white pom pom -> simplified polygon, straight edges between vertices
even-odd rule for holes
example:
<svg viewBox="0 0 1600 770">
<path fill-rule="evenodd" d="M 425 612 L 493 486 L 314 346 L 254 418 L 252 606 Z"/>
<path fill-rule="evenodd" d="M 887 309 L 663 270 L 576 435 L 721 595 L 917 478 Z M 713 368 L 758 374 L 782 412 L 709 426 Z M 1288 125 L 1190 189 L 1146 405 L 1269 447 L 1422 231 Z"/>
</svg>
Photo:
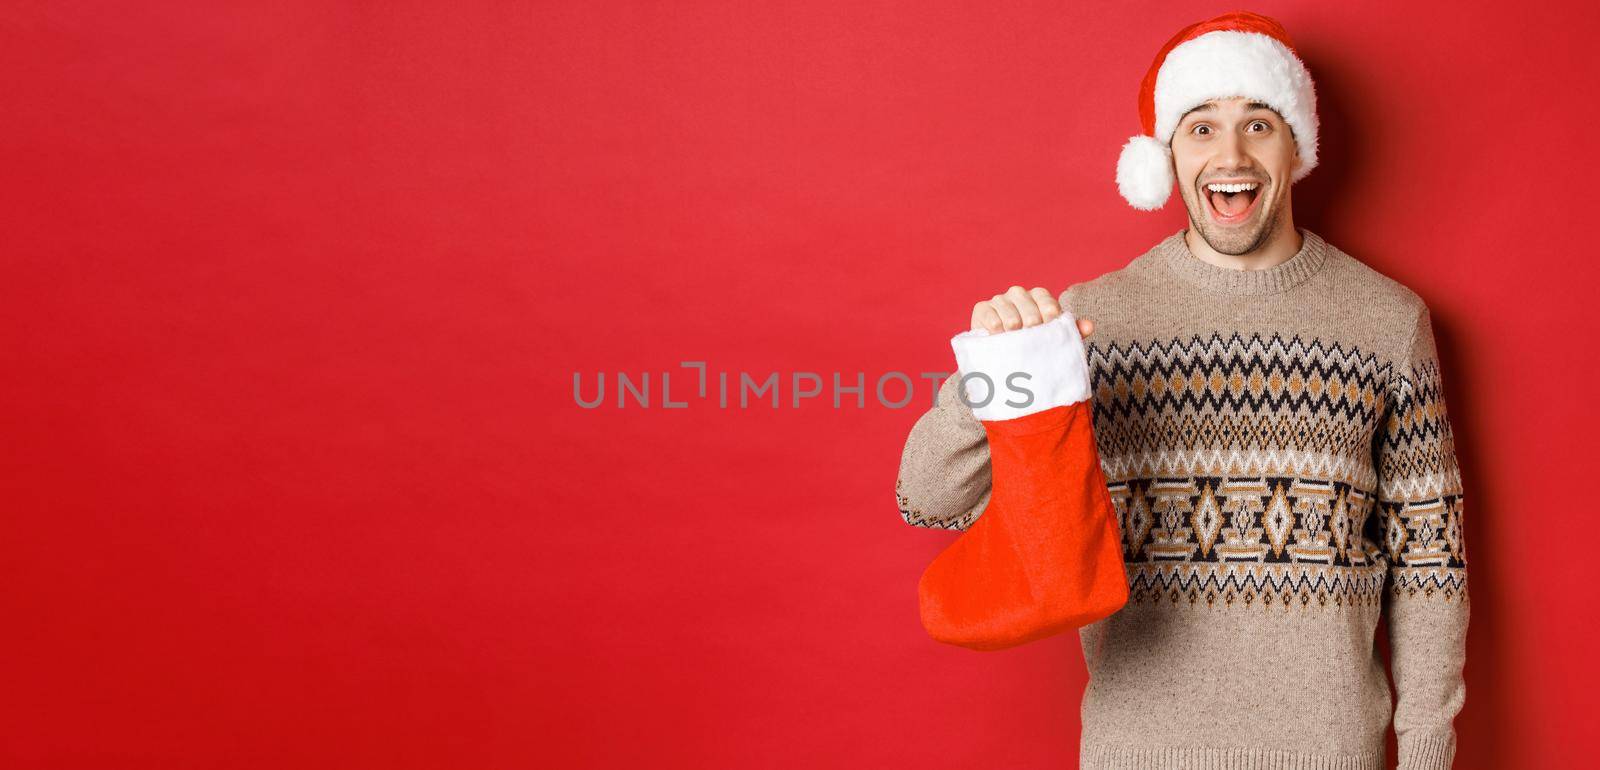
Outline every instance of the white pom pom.
<svg viewBox="0 0 1600 770">
<path fill-rule="evenodd" d="M 1153 210 L 1161 208 L 1167 200 L 1176 181 L 1169 148 L 1149 135 L 1139 135 L 1131 138 L 1122 149 L 1117 166 L 1116 180 L 1120 194 L 1135 208 L 1142 210 Z"/>
</svg>

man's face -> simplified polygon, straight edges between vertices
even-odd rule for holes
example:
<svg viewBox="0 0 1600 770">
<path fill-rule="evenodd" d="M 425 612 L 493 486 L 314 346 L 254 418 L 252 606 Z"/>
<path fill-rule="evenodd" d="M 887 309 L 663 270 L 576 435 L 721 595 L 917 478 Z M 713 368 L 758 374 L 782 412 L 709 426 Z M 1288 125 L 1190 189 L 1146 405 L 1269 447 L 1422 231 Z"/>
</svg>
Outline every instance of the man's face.
<svg viewBox="0 0 1600 770">
<path fill-rule="evenodd" d="M 1278 229 L 1290 207 L 1291 174 L 1299 163 L 1295 142 L 1288 124 L 1273 110 L 1260 103 L 1241 98 L 1211 100 L 1187 113 L 1181 120 L 1171 143 L 1178 184 L 1192 224 L 1215 252 L 1232 255 L 1248 254 L 1265 244 Z"/>
</svg>

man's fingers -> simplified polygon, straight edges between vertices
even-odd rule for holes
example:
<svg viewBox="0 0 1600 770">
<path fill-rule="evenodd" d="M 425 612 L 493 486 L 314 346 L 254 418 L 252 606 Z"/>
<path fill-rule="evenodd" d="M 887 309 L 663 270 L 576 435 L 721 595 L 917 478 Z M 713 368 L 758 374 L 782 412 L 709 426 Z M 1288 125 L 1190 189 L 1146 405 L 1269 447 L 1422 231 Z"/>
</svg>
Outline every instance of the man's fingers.
<svg viewBox="0 0 1600 770">
<path fill-rule="evenodd" d="M 974 305 L 972 324 L 972 329 L 976 331 L 981 329 L 993 334 L 1003 330 L 1001 317 L 989 301 L 980 301 Z"/>
<path fill-rule="evenodd" d="M 1038 325 L 1062 316 L 1064 311 L 1057 298 L 1042 286 L 1028 289 L 1015 284 L 1002 293 L 974 305 L 972 317 L 972 329 L 996 333 Z M 1086 336 L 1092 332 L 1093 324 L 1086 321 L 1079 321 L 1080 336 Z"/>
<path fill-rule="evenodd" d="M 1004 294 L 997 294 L 990 300 L 990 304 L 1000 317 L 1003 330 L 1012 330 L 1021 328 L 1022 324 L 1021 316 L 1017 309 Z"/>
<path fill-rule="evenodd" d="M 1021 286 L 1011 286 L 1004 295 L 1017 311 L 1021 321 L 1021 327 L 1035 326 L 1042 322 L 1040 311 L 1030 293 Z"/>
<path fill-rule="evenodd" d="M 1028 292 L 1038 308 L 1042 321 L 1048 321 L 1060 316 L 1061 310 L 1055 297 L 1047 290 L 1041 287 L 1035 287 Z"/>
<path fill-rule="evenodd" d="M 1078 329 L 1082 338 L 1087 338 L 1093 334 L 1095 326 L 1093 321 L 1088 319 L 1077 319 L 1077 323 Z"/>
</svg>

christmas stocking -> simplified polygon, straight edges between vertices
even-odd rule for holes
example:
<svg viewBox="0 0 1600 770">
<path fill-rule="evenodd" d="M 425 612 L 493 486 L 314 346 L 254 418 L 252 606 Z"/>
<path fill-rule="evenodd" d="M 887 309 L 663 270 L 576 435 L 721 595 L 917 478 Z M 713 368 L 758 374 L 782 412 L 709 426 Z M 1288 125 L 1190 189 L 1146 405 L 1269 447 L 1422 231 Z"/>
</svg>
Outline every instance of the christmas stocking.
<svg viewBox="0 0 1600 770">
<path fill-rule="evenodd" d="M 992 493 L 983 513 L 927 567 L 919 583 L 920 613 L 925 628 L 934 640 L 979 650 L 1005 649 L 1097 621 L 1119 610 L 1129 598 L 1119 526 L 1100 465 L 1091 421 L 1090 388 L 1084 349 L 1074 318 L 1068 313 L 1040 325 L 990 335 L 982 331 L 965 332 L 951 339 L 968 404 L 986 431 L 991 458 Z"/>
</svg>

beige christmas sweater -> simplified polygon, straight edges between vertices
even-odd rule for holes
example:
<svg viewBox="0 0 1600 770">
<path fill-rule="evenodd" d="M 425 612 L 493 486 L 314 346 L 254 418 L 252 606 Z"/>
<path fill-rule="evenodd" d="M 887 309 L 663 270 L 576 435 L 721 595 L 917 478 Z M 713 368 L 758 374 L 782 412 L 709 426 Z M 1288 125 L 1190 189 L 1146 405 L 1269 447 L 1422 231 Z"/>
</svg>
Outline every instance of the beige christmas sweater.
<svg viewBox="0 0 1600 770">
<path fill-rule="evenodd" d="M 1461 486 L 1428 309 L 1415 294 L 1302 228 L 1303 247 L 1289 260 L 1267 270 L 1243 271 L 1216 267 L 1192 256 L 1179 230 L 1121 269 L 1066 289 L 1063 306 L 1097 325 L 1086 345 L 1099 453 L 1122 531 L 1130 600 L 1118 613 L 1078 631 L 1089 675 L 1081 703 L 1081 767 L 1128 769 L 1376 770 L 1382 768 L 1386 729 L 1393 723 L 1403 770 L 1450 768 L 1455 751 L 1454 718 L 1465 703 L 1465 642 L 1469 613 Z M 902 518 L 914 526 L 962 530 L 983 513 L 990 485 L 986 433 L 956 391 L 958 372 L 943 384 L 936 406 L 918 419 L 905 446 L 896 487 Z M 1395 697 L 1376 644 L 1380 616 L 1387 630 Z"/>
</svg>

